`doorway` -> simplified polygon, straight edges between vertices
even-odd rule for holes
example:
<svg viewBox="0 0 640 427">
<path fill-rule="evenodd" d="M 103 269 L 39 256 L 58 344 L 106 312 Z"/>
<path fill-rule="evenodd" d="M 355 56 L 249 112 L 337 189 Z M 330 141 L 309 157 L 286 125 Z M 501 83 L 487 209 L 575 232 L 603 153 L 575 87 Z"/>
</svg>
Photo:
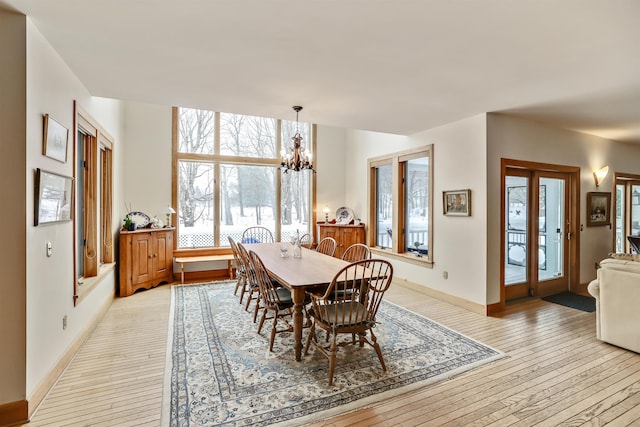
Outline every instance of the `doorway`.
<svg viewBox="0 0 640 427">
<path fill-rule="evenodd" d="M 577 278 L 577 245 L 573 244 L 578 216 L 574 200 L 579 172 L 566 167 L 514 161 L 505 164 L 503 159 L 502 231 L 502 276 L 503 302 L 529 296 L 545 296 L 573 289 Z"/>
</svg>

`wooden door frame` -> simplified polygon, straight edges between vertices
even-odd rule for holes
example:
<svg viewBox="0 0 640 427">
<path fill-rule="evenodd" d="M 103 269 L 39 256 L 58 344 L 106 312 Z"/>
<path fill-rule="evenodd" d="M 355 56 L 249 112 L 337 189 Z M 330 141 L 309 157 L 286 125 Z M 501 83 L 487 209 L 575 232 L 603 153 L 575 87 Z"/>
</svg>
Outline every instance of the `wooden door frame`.
<svg viewBox="0 0 640 427">
<path fill-rule="evenodd" d="M 565 230 L 570 236 L 568 248 L 569 252 L 568 277 L 569 289 L 574 292 L 578 291 L 579 283 L 580 251 L 580 180 L 580 168 L 578 167 L 501 158 L 500 210 L 500 304 L 503 308 L 505 304 L 505 233 L 505 180 L 507 168 L 518 169 L 525 169 L 534 171 L 555 172 L 566 173 L 569 177 L 568 187 L 569 207 L 567 214 L 569 219 L 569 224 Z"/>
</svg>

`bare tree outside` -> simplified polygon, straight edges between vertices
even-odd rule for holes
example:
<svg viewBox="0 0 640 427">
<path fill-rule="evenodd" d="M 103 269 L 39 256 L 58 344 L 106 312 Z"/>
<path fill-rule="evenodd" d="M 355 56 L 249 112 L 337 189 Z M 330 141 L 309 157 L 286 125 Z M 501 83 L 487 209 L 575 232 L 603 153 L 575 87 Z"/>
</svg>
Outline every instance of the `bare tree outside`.
<svg viewBox="0 0 640 427">
<path fill-rule="evenodd" d="M 263 225 L 275 232 L 277 221 L 281 221 L 283 237 L 289 235 L 297 230 L 308 232 L 310 210 L 309 203 L 310 180 L 306 172 L 284 174 L 279 189 L 277 176 L 282 173 L 274 163 L 279 159 L 276 150 L 278 138 L 282 138 L 283 146 L 291 145 L 290 139 L 295 132 L 295 122 L 282 122 L 282 135 L 276 135 L 278 120 L 274 119 L 180 108 L 179 113 L 178 187 L 179 199 L 179 247 L 227 246 L 227 236 L 239 237 L 244 228 L 253 225 Z M 308 134 L 309 125 L 302 123 L 301 133 Z M 215 199 L 219 198 L 220 211 L 214 213 Z M 281 191 L 281 205 L 276 207 L 277 191 Z M 220 230 L 218 243 L 214 232 L 217 226 Z M 216 176 L 219 181 L 219 193 L 216 193 Z"/>
</svg>

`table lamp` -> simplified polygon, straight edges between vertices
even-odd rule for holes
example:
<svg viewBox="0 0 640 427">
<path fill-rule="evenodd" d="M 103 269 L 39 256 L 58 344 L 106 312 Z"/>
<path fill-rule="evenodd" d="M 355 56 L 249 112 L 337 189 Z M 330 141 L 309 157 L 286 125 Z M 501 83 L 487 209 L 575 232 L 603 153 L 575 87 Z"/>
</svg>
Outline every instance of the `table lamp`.
<svg viewBox="0 0 640 427">
<path fill-rule="evenodd" d="M 323 211 L 325 215 L 325 222 L 327 223 L 329 222 L 328 217 L 329 211 L 330 211 L 328 206 L 325 206 L 323 209 Z"/>
<path fill-rule="evenodd" d="M 171 227 L 171 215 L 176 213 L 176 212 L 171 206 L 167 206 L 166 210 L 165 208 L 166 220 L 166 227 Z"/>
</svg>

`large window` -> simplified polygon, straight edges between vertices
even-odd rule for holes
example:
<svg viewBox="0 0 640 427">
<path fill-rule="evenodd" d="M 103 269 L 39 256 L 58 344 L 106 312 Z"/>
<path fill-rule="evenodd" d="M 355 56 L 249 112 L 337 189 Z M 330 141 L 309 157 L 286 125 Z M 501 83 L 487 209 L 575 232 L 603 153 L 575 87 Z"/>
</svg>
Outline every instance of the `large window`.
<svg viewBox="0 0 640 427">
<path fill-rule="evenodd" d="M 228 236 L 240 241 L 243 230 L 250 226 L 261 225 L 271 230 L 277 240 L 287 240 L 298 231 L 302 234 L 311 232 L 312 216 L 311 202 L 312 172 L 308 171 L 284 174 L 279 170 L 281 150 L 291 145 L 290 139 L 295 132 L 296 123 L 267 118 L 184 108 L 174 108 L 174 204 L 177 208 L 178 248 L 187 249 L 229 247 Z M 308 149 L 312 146 L 310 125 L 299 122 L 299 130 Z"/>
<path fill-rule="evenodd" d="M 373 225 L 369 231 L 369 240 L 378 249 L 390 254 L 395 254 L 424 262 L 432 262 L 433 245 L 431 221 L 432 215 L 432 146 L 399 153 L 395 153 L 369 160 L 370 178 L 370 213 Z"/>
<path fill-rule="evenodd" d="M 75 106 L 77 127 L 74 147 L 76 192 L 75 235 L 75 266 L 74 301 L 78 302 L 94 288 L 107 271 L 108 266 L 114 267 L 112 216 L 112 161 L 113 139 L 85 112 Z"/>
</svg>

